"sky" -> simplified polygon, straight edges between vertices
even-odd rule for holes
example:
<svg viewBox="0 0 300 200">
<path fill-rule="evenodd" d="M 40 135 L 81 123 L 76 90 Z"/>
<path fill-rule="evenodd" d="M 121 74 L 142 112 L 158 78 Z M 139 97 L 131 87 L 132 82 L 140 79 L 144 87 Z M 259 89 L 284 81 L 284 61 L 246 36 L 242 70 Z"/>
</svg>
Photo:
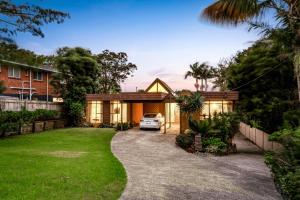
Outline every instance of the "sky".
<svg viewBox="0 0 300 200">
<path fill-rule="evenodd" d="M 27 33 L 20 33 L 14 38 L 20 47 L 31 50 L 39 54 L 54 54 L 57 49 L 64 46 L 73 47 L 79 46 L 90 49 L 95 54 L 107 49 L 113 51 L 127 53 L 129 61 L 137 65 L 138 70 L 122 84 L 123 91 L 127 92 L 145 88 L 156 78 L 160 78 L 168 84 L 175 90 L 184 89 L 194 89 L 194 82 L 192 78 L 184 80 L 184 74 L 189 69 L 189 65 L 195 62 L 207 62 L 212 65 L 216 65 L 220 59 L 227 58 L 248 47 L 259 38 L 256 32 L 248 32 L 247 26 L 227 27 L 212 24 L 200 18 L 201 11 L 214 0 L 76 0 L 33 0 L 29 1 L 15 0 L 14 3 L 27 2 L 49 8 L 60 10 L 69 13 L 71 17 L 62 24 L 49 24 L 42 27 L 45 37 L 41 38 L 35 37 Z"/>
</svg>

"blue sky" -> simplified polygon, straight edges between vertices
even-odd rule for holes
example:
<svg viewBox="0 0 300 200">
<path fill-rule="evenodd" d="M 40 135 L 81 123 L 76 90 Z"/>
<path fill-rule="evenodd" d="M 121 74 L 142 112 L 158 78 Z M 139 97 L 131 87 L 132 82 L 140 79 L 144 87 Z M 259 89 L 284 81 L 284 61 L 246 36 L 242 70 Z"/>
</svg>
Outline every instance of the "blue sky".
<svg viewBox="0 0 300 200">
<path fill-rule="evenodd" d="M 55 24 L 46 25 L 42 29 L 45 34 L 45 38 L 40 38 L 34 37 L 28 34 L 18 34 L 16 38 L 17 44 L 21 47 L 32 50 L 41 54 L 53 54 L 57 48 L 67 46 L 72 47 L 79 46 L 90 49 L 94 53 L 98 53 L 106 49 L 113 51 L 122 51 L 127 53 L 129 57 L 129 61 L 134 63 L 138 66 L 138 70 L 123 85 L 123 91 L 134 91 L 136 87 L 141 89 L 146 87 L 151 81 L 158 77 L 165 81 L 174 89 L 193 89 L 194 80 L 184 80 L 183 76 L 190 64 L 197 61 L 202 62 L 206 61 L 214 65 L 222 58 L 230 57 L 238 51 L 249 47 L 258 37 L 256 32 L 248 32 L 246 26 L 236 28 L 230 27 L 223 27 L 208 23 L 200 19 L 201 10 L 214 1 L 212 0 L 79 0 L 75 1 L 71 0 L 31 0 L 30 3 L 64 11 L 69 12 L 72 17 L 64 23 L 59 25 Z M 17 2 L 27 2 L 18 0 Z"/>
</svg>

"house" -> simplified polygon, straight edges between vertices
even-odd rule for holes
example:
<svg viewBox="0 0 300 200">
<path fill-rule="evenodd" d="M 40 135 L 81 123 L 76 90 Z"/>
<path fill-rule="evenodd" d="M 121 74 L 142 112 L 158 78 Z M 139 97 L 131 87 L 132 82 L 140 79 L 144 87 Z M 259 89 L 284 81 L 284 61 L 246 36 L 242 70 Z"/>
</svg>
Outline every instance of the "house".
<svg viewBox="0 0 300 200">
<path fill-rule="evenodd" d="M 144 113 L 162 113 L 165 120 L 163 131 L 165 133 L 172 129 L 177 128 L 177 132 L 184 132 L 184 130 L 188 128 L 188 123 L 187 116 L 181 113 L 175 101 L 174 91 L 164 82 L 157 78 L 144 92 L 125 92 L 114 94 L 88 94 L 86 97 L 87 102 L 86 111 L 86 120 L 93 124 L 112 124 L 125 122 L 129 122 L 138 125 Z M 238 99 L 238 92 L 232 91 L 226 92 L 201 92 L 201 93 L 205 100 L 203 109 L 199 114 L 199 118 L 206 118 L 213 115 L 215 112 L 220 113 L 233 111 L 235 103 Z"/>
<path fill-rule="evenodd" d="M 2 95 L 4 96 L 15 97 L 19 98 L 21 101 L 26 99 L 30 100 L 53 101 L 53 96 L 55 99 L 57 95 L 54 91 L 53 87 L 49 83 L 52 77 L 53 73 L 59 73 L 55 69 L 46 66 L 40 67 L 32 66 L 15 62 L 4 60 L 0 60 L 0 80 L 4 81 L 4 86 L 5 84 L 6 89 Z"/>
</svg>

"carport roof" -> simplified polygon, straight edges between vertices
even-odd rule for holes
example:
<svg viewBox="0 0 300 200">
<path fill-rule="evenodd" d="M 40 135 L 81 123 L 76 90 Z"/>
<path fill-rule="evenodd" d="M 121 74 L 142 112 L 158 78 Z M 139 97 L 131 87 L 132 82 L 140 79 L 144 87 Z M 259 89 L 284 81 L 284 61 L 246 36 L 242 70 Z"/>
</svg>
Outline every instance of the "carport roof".
<svg viewBox="0 0 300 200">
<path fill-rule="evenodd" d="M 129 92 L 121 92 L 123 93 L 111 94 L 87 94 L 86 96 L 86 100 L 90 100 L 107 101 L 111 101 L 115 100 L 120 101 L 164 101 L 168 96 L 169 98 L 169 94 L 160 92 L 156 93 L 147 93 Z"/>
</svg>

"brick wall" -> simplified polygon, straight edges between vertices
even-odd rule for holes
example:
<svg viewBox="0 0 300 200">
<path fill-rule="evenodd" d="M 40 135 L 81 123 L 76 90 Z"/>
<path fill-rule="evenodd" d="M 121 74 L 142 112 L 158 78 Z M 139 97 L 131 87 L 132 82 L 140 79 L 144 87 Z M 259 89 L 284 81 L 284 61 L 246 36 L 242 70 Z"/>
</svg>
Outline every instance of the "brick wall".
<svg viewBox="0 0 300 200">
<path fill-rule="evenodd" d="M 14 89 L 10 87 L 17 87 L 21 88 L 22 87 L 22 83 L 23 81 L 27 81 L 28 82 L 24 83 L 24 87 L 29 88 L 29 82 L 30 78 L 29 74 L 28 69 L 24 68 L 21 68 L 21 71 L 20 78 L 16 78 L 8 77 L 8 67 L 2 65 L 1 67 L 0 76 L 0 80 L 4 80 L 4 83 L 7 89 L 4 93 L 5 94 L 19 94 L 18 91 L 22 90 L 20 89 Z M 47 72 L 41 72 L 43 73 L 43 79 L 42 81 L 34 80 L 33 77 L 34 70 L 32 70 L 32 88 L 34 88 L 35 89 L 31 91 L 36 95 L 46 95 L 47 93 L 47 73 L 48 73 L 49 78 L 48 76 L 49 81 L 51 80 L 51 73 Z M 49 96 L 57 96 L 51 84 L 49 83 L 48 88 L 49 86 Z M 25 91 L 29 94 L 29 89 Z"/>
</svg>

